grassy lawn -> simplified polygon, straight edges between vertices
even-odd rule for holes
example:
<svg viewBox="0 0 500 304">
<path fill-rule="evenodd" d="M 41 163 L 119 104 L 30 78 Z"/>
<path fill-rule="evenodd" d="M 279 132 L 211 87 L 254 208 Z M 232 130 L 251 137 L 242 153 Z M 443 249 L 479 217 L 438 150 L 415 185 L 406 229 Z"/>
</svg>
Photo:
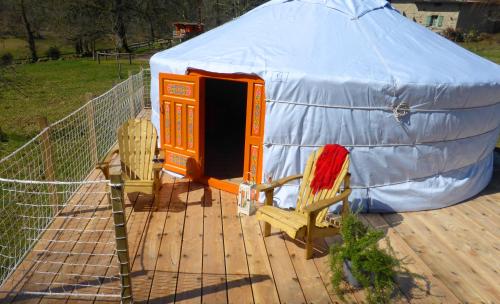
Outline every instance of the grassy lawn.
<svg viewBox="0 0 500 304">
<path fill-rule="evenodd" d="M 9 72 L 9 78 L 15 80 L 18 85 L 16 88 L 12 86 L 0 91 L 0 127 L 8 136 L 8 142 L 0 142 L 0 158 L 7 155 L 39 132 L 39 128 L 36 120 L 36 116 L 46 116 L 50 122 L 54 122 L 70 113 L 86 102 L 84 95 L 88 92 L 96 96 L 110 89 L 115 83 L 119 82 L 117 65 L 114 60 L 103 61 L 100 65 L 90 59 L 51 61 L 43 63 L 20 65 L 15 66 L 15 71 Z M 128 71 L 132 70 L 135 74 L 140 68 L 140 64 L 147 66 L 147 61 L 136 61 L 130 66 L 126 60 L 122 60 L 122 78 L 126 78 Z"/>
<path fill-rule="evenodd" d="M 12 54 L 15 59 L 23 59 L 28 58 L 30 54 L 27 43 L 24 39 L 18 38 L 2 38 L 0 41 L 0 56 L 8 52 Z M 37 53 L 39 57 L 45 56 L 48 49 L 53 46 L 58 47 L 62 54 L 66 54 L 75 53 L 74 47 L 71 43 L 64 39 L 53 37 L 48 36 L 43 39 L 36 39 L 36 43 Z M 112 41 L 104 40 L 100 41 L 100 40 L 96 42 L 96 49 L 105 48 L 112 48 L 113 46 Z"/>
<path fill-rule="evenodd" d="M 25 40 L 18 38 L 8 38 L 4 39 L 0 39 L 0 55 L 8 52 L 12 54 L 15 59 L 23 59 L 29 56 L 29 51 L 28 46 Z M 46 52 L 50 47 L 54 46 L 58 47 L 62 54 L 74 52 L 74 48 L 72 48 L 67 42 L 56 39 L 49 38 L 45 39 L 40 39 L 36 41 L 37 52 L 38 56 L 46 56 Z"/>
<path fill-rule="evenodd" d="M 460 43 L 461 46 L 473 52 L 494 62 L 500 65 L 500 33 L 497 33 L 486 39 L 478 42 Z"/>
<path fill-rule="evenodd" d="M 492 35 L 487 39 L 481 41 L 475 42 L 464 43 L 460 43 L 461 46 L 473 52 L 494 62 L 500 65 L 500 33 Z M 497 142 L 497 147 L 500 147 L 500 137 Z"/>
</svg>

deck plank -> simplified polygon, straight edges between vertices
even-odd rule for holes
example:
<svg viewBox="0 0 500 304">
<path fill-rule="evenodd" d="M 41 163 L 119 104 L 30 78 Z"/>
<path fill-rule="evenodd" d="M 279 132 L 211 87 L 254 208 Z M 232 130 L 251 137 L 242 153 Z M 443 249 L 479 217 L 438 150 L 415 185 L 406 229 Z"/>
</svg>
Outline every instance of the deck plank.
<svg viewBox="0 0 500 304">
<path fill-rule="evenodd" d="M 260 226 L 255 216 L 242 216 L 241 219 L 243 233 L 249 269 L 252 285 L 252 289 L 255 303 L 261 304 L 272 303 L 280 303 L 275 283 L 275 279 L 273 275 L 267 252 L 260 227 Z"/>
<path fill-rule="evenodd" d="M 437 240 L 434 232 L 423 222 L 416 220 L 414 214 L 390 214 L 384 215 L 384 219 L 397 231 L 410 246 L 421 258 L 442 280 L 461 301 L 475 303 L 488 301 L 480 291 L 476 282 L 480 282 L 481 278 L 473 273 L 474 270 L 464 265 L 462 260 L 457 258 L 455 254 L 450 254 L 450 249 L 445 246 L 442 242 Z"/>
<path fill-rule="evenodd" d="M 500 225 L 497 224 L 500 222 L 500 216 L 496 213 L 492 213 L 488 210 L 484 210 L 478 201 L 485 199 L 480 197 L 469 202 L 456 205 L 454 209 L 464 214 L 468 218 L 474 219 L 474 223 L 480 227 L 479 230 L 483 231 L 487 231 L 494 236 L 496 240 L 500 240 Z"/>
<path fill-rule="evenodd" d="M 35 259 L 42 262 L 35 266 L 31 275 L 23 287 L 24 290 L 31 291 L 50 292 L 51 290 L 60 291 L 71 291 L 71 287 L 55 282 L 59 272 L 65 268 L 63 263 L 65 263 L 72 259 L 70 252 L 81 245 L 78 241 L 84 241 L 90 237 L 95 240 L 97 232 L 91 231 L 92 224 L 88 221 L 76 218 L 64 217 L 56 217 L 55 221 L 60 220 L 65 223 L 61 225 L 51 225 L 50 229 L 59 229 L 56 233 L 51 236 L 50 240 L 57 240 L 63 242 L 48 242 L 47 246 L 40 250 L 46 250 L 46 253 L 40 253 L 35 255 Z M 102 207 L 106 207 L 107 203 L 103 200 L 104 194 L 93 194 L 93 185 L 89 185 L 90 190 L 82 193 L 80 188 L 77 193 L 73 198 L 74 203 L 68 205 L 63 209 L 61 214 L 70 214 L 74 212 L 83 212 L 85 217 L 89 216 L 91 217 L 98 213 L 98 209 Z M 25 303 L 26 299 L 28 303 L 40 303 L 43 297 L 39 295 L 35 301 L 33 295 L 21 294 L 15 298 L 15 303 Z M 79 233 L 76 231 L 85 230 L 89 228 L 88 233 Z M 78 242 L 67 242 L 69 241 L 76 241 Z M 48 239 L 45 235 L 43 238 Z"/>
<path fill-rule="evenodd" d="M 307 303 L 331 303 L 331 301 L 326 288 L 317 269 L 313 259 L 305 260 L 305 248 L 304 243 L 293 240 L 285 234 L 283 234 L 285 240 L 285 244 L 287 249 L 298 279 Z M 327 252 L 319 253 L 315 249 L 314 254 L 325 254 Z"/>
<path fill-rule="evenodd" d="M 431 271 L 418 255 L 403 239 L 385 220 L 380 214 L 367 214 L 363 215 L 374 228 L 386 231 L 386 237 L 388 238 L 397 258 L 403 260 L 403 267 L 407 268 L 412 273 L 423 278 L 414 277 L 416 278 L 398 276 L 398 283 L 400 288 L 407 298 L 409 298 L 411 303 L 437 303 L 441 302 L 448 303 L 459 303 L 460 301 L 442 281 L 437 277 L 435 273 Z"/>
<path fill-rule="evenodd" d="M 145 226 L 138 229 L 144 230 L 144 235 L 141 240 L 137 253 L 131 267 L 133 281 L 132 287 L 134 302 L 147 302 L 150 294 L 160 246 L 162 240 L 167 214 L 168 207 L 170 200 L 172 189 L 172 183 L 163 183 L 159 199 L 153 202 L 152 196 L 140 196 L 152 202 L 151 211 Z"/>
<path fill-rule="evenodd" d="M 37 259 L 37 254 L 34 250 L 42 250 L 51 248 L 52 244 L 45 240 L 53 240 L 59 233 L 57 230 L 65 227 L 70 222 L 66 219 L 60 218 L 56 218 L 49 227 L 54 230 L 47 230 L 40 236 L 40 240 L 35 245 L 15 271 L 11 275 L 9 279 L 4 283 L 0 290 L 0 300 L 3 303 L 10 303 L 14 301 L 18 303 L 37 303 L 40 301 L 40 297 L 19 294 L 30 280 L 32 272 L 40 266 L 33 261 Z M 86 185 L 82 186 L 78 191 L 80 194 L 71 198 L 64 210 L 69 210 L 75 204 L 81 201 L 90 195 L 92 185 Z M 98 179 L 99 175 L 99 172 L 93 172 L 88 176 L 92 179 Z"/>
<path fill-rule="evenodd" d="M 84 275 L 92 275 L 97 272 L 106 271 L 104 267 L 110 263 L 112 257 L 107 257 L 92 255 L 86 255 L 81 253 L 106 254 L 112 254 L 114 251 L 114 246 L 108 247 L 109 251 L 106 252 L 100 242 L 115 234 L 107 232 L 99 232 L 95 233 L 87 233 L 82 235 L 79 240 L 83 243 L 76 243 L 71 252 L 75 255 L 69 255 L 65 262 L 68 263 L 61 267 L 59 273 L 54 279 L 52 287 L 56 289 L 61 287 L 68 286 L 69 292 L 73 293 L 90 294 L 99 292 L 99 286 L 92 287 L 76 288 L 72 289 L 70 285 L 79 283 L 77 277 L 67 275 L 70 273 L 82 275 L 82 279 L 89 281 L 89 283 L 94 284 L 98 281 L 95 277 L 84 277 Z M 95 211 L 94 218 L 102 218 L 109 217 L 105 220 L 91 220 L 86 227 L 86 230 L 112 230 L 111 220 L 110 214 L 112 210 L 101 208 L 109 205 L 109 201 L 106 195 L 102 195 L 96 198 L 102 201 L 100 210 Z M 44 296 L 40 303 L 66 303 L 69 297 L 55 297 Z M 94 186 L 95 191 L 106 191 L 106 187 L 100 187 Z M 87 267 L 86 264 L 91 265 L 103 265 L 103 269 L 100 267 Z M 118 287 L 115 283 L 115 288 Z"/>
<path fill-rule="evenodd" d="M 207 188 L 204 199 L 204 223 L 203 246 L 203 266 L 202 289 L 202 302 L 209 304 L 219 304 L 227 303 L 227 294 L 225 262 L 224 251 L 224 242 L 222 224 L 222 216 L 220 190 L 212 188 Z"/>
<path fill-rule="evenodd" d="M 167 303 L 175 302 L 232 303 L 329 303 L 340 303 L 340 299 L 331 289 L 328 257 L 326 253 L 315 252 L 312 260 L 304 260 L 302 245 L 289 239 L 276 229 L 269 238 L 262 238 L 261 227 L 254 216 L 237 217 L 235 196 L 215 189 L 193 190 L 188 181 L 165 177 L 159 206 L 152 206 L 148 196 L 126 205 L 130 255 L 133 272 L 133 284 L 136 302 Z M 410 213 L 362 216 L 370 225 L 385 230 L 397 257 L 406 259 L 408 270 L 426 278 L 430 288 L 429 292 L 415 288 L 413 284 L 424 287 L 422 283 L 403 277 L 398 277 L 399 288 L 406 297 L 398 301 L 418 303 L 500 302 L 500 288 L 493 283 L 500 281 L 499 275 L 495 270 L 499 268 L 498 251 L 500 236 L 500 185 L 497 176 L 481 194 L 463 203 L 439 210 Z M 0 290 L 0 302 L 8 303 L 15 298 L 17 303 L 91 303 L 117 303 L 112 299 L 77 299 L 73 297 L 54 298 L 16 294 L 22 288 L 28 288 L 35 279 L 23 275 L 33 264 L 28 261 L 37 257 L 33 250 Z M 92 255 L 87 261 L 81 256 L 69 256 L 62 259 L 77 264 L 109 263 L 107 259 Z M 69 248 L 75 251 L 108 252 L 110 248 L 82 243 Z M 364 291 L 352 290 L 345 294 L 346 303 L 365 303 Z M 62 270 L 100 276 L 101 271 L 65 265 Z M 50 228 L 55 229 L 76 227 L 79 223 L 56 219 Z M 65 281 L 60 274 L 42 278 L 54 286 L 60 281 L 71 285 L 72 280 Z M 103 234 L 90 237 L 83 234 L 77 239 L 106 241 Z M 98 229 L 113 223 L 88 224 L 86 229 Z M 103 178 L 97 170 L 88 177 L 92 180 Z M 81 187 L 80 192 L 93 192 L 91 185 Z M 43 250 L 48 244 L 40 241 L 34 248 Z M 45 238 L 53 238 L 57 232 L 45 231 Z M 333 238 L 328 238 L 324 241 L 324 251 Z M 49 246 L 53 250 L 63 247 Z M 109 270 L 103 275 L 110 276 Z"/>
<path fill-rule="evenodd" d="M 228 301 L 230 303 L 254 303 L 245 249 L 241 224 L 239 217 L 236 213 L 237 208 L 236 203 L 236 196 L 232 194 L 221 192 L 221 199 L 223 226 L 224 245 L 225 253 L 226 270 Z"/>
<path fill-rule="evenodd" d="M 452 236 L 453 243 L 458 244 L 459 253 L 470 255 L 472 257 L 480 256 L 482 259 L 474 259 L 472 262 L 481 268 L 488 269 L 488 264 L 491 269 L 500 269 L 500 262 L 499 258 L 500 250 L 500 241 L 498 237 L 485 229 L 477 222 L 475 218 L 467 216 L 456 208 L 449 208 L 435 212 L 429 212 L 426 216 L 426 220 L 431 219 L 438 231 L 442 231 L 442 235 Z M 493 279 L 500 279 L 499 274 L 492 271 L 486 274 L 495 278 Z"/>
<path fill-rule="evenodd" d="M 349 288 L 345 288 L 346 292 L 342 295 L 343 299 L 338 295 L 335 292 L 331 283 L 331 272 L 329 256 L 328 254 L 313 254 L 313 260 L 323 283 L 330 297 L 331 303 L 358 303 L 352 292 Z M 316 250 L 319 250 L 329 252 L 329 247 L 332 243 L 336 243 L 340 241 L 339 235 L 334 237 L 329 237 L 329 243 L 324 239 L 315 239 L 315 246 Z"/>
<path fill-rule="evenodd" d="M 480 244 L 481 237 L 476 238 L 469 233 L 469 229 L 463 227 L 460 222 L 453 223 L 454 219 L 440 211 L 437 219 L 435 210 L 425 215 L 421 214 L 414 214 L 414 218 L 426 225 L 432 232 L 434 244 L 439 243 L 443 245 L 443 251 L 454 252 L 454 257 L 459 263 L 455 269 L 461 268 L 465 272 L 468 268 L 474 273 L 469 275 L 469 277 L 475 276 L 480 279 L 474 282 L 474 284 L 481 296 L 486 298 L 488 302 L 500 302 L 500 291 L 498 287 L 483 284 L 480 282 L 499 282 L 500 276 L 497 272 L 499 261 L 492 258 L 493 252 L 492 244 Z"/>
<path fill-rule="evenodd" d="M 171 201 L 168 207 L 168 213 L 157 259 L 156 264 L 151 291 L 149 297 L 149 303 L 173 303 L 175 300 L 175 293 L 179 268 L 180 255 L 182 244 L 182 238 L 184 227 L 184 221 L 186 209 L 186 204 L 189 188 L 189 181 L 185 179 L 177 179 L 174 183 Z"/>
<path fill-rule="evenodd" d="M 270 236 L 264 238 L 269 258 L 270 263 L 274 276 L 276 279 L 276 285 L 281 303 L 307 303 L 296 273 L 286 247 L 282 232 L 274 228 L 272 228 Z M 261 223 L 262 232 L 263 230 L 263 224 Z"/>
<path fill-rule="evenodd" d="M 127 225 L 130 224 L 129 220 L 130 220 L 133 208 L 138 202 L 139 197 L 136 192 L 135 194 L 125 195 L 124 197 L 125 217 Z M 89 299 L 78 299 L 68 298 L 67 301 L 68 304 L 81 304 L 100 303 L 98 304 L 116 303 L 116 299 L 108 298 L 96 297 Z M 103 249 L 97 249 L 104 253 L 113 252 L 115 248 L 114 244 L 115 240 L 114 235 L 109 235 L 108 238 L 102 238 L 100 241 L 104 243 L 113 242 L 112 244 L 103 246 L 102 245 Z M 116 276 L 119 274 L 116 269 L 112 268 L 108 268 L 104 273 L 99 270 L 94 271 L 89 273 L 92 275 L 101 275 L 108 277 L 112 276 Z M 99 288 L 98 292 L 102 292 L 104 287 L 105 288 L 110 285 L 119 284 L 115 282 L 111 282 L 107 281 L 103 283 L 103 288 Z M 89 263 L 96 264 L 99 257 L 94 256 Z M 113 263 L 116 265 L 118 262 L 114 256 L 111 262 L 110 260 L 109 263 Z M 114 223 L 112 219 L 110 221 L 110 229 L 114 229 Z"/>
<path fill-rule="evenodd" d="M 345 299 L 345 300 L 350 301 L 353 303 L 366 303 L 365 298 L 366 300 L 366 293 L 363 289 L 359 288 L 354 288 L 347 283 L 346 282 L 342 282 L 341 284 L 341 288 L 344 293 L 343 295 Z M 331 246 L 335 243 L 336 243 L 342 240 L 337 236 L 332 236 L 324 238 L 329 247 L 330 246 Z"/>
<path fill-rule="evenodd" d="M 147 291 L 140 287 L 148 286 L 145 272 L 142 267 L 144 250 L 144 244 L 148 228 L 151 220 L 152 214 L 153 203 L 149 196 L 141 195 L 137 198 L 137 202 L 131 215 L 130 224 L 127 230 L 129 239 L 128 241 L 129 247 L 130 265 L 132 284 L 132 293 L 134 298 L 144 298 Z"/>
<path fill-rule="evenodd" d="M 183 235 L 178 279 L 176 291 L 175 303 L 200 303 L 202 294 L 202 273 L 203 251 L 203 219 L 204 221 L 202 202 L 204 200 L 205 192 L 204 186 L 190 182 L 185 219 L 185 227 Z"/>
</svg>

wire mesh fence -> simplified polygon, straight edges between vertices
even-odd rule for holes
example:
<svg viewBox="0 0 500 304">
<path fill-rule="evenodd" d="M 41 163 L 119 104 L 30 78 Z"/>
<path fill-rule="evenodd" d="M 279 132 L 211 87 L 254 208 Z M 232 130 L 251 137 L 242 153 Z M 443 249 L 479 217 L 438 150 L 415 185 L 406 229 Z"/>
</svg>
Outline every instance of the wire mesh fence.
<svg viewBox="0 0 500 304">
<path fill-rule="evenodd" d="M 110 205 L 108 181 L 85 181 L 97 164 L 116 143 L 116 131 L 120 125 L 129 119 L 137 116 L 141 110 L 150 103 L 144 98 L 149 92 L 144 86 L 149 84 L 149 71 L 142 70 L 100 96 L 93 99 L 63 119 L 48 126 L 38 135 L 13 153 L 0 161 L 0 250 L 0 285 L 11 279 L 22 263 L 30 265 L 29 280 L 25 282 L 22 292 L 33 294 L 56 294 L 69 296 L 82 295 L 107 296 L 120 295 L 120 281 L 117 277 L 116 251 L 113 230 L 108 227 L 114 223 Z M 107 262 L 98 264 L 95 259 Z M 52 276 L 53 280 L 45 281 Z"/>
<path fill-rule="evenodd" d="M 119 298 L 121 294 L 119 264 L 117 260 L 113 214 L 108 181 L 104 181 L 73 183 L 69 182 L 41 183 L 1 180 L 2 192 L 7 190 L 14 199 L 22 195 L 28 195 L 38 200 L 18 200 L 15 204 L 25 212 L 11 215 L 12 229 L 6 232 L 21 238 L 2 238 L 9 241 L 1 246 L 3 263 L 2 268 L 12 273 L 3 289 L 10 291 L 17 286 L 23 286 L 18 292 L 12 292 L 8 297 L 17 301 L 21 301 L 31 297 L 55 296 L 73 298 L 88 297 L 97 298 Z M 65 204 L 50 203 L 54 193 L 42 187 L 53 185 L 65 190 L 56 193 L 69 197 Z M 57 208 L 61 208 L 55 215 L 53 211 Z M 20 254 L 22 259 L 16 262 Z M 15 192 L 10 190 L 15 187 Z"/>
</svg>

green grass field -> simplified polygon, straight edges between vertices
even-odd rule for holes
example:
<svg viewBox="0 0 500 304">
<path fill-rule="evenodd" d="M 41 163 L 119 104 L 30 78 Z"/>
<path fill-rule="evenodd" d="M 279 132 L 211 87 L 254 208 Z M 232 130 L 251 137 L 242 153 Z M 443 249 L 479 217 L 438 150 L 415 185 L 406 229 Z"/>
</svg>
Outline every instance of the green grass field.
<svg viewBox="0 0 500 304">
<path fill-rule="evenodd" d="M 487 39 L 481 41 L 475 42 L 464 43 L 460 43 L 461 46 L 475 53 L 496 63 L 500 65 L 500 33 L 492 35 Z M 497 147 L 500 147 L 500 137 L 497 142 Z"/>
<path fill-rule="evenodd" d="M 23 59 L 28 58 L 30 54 L 27 43 L 24 39 L 18 38 L 2 38 L 0 41 L 0 56 L 6 53 L 11 53 L 15 59 Z M 35 42 L 36 42 L 37 54 L 39 57 L 43 57 L 47 55 L 47 51 L 49 48 L 54 46 L 58 48 L 62 54 L 71 54 L 75 53 L 74 47 L 71 43 L 64 39 L 53 37 L 48 36 L 43 39 L 36 39 Z M 96 41 L 96 49 L 107 48 L 112 48 L 113 44 L 111 40 Z"/>
<path fill-rule="evenodd" d="M 15 59 L 23 59 L 29 57 L 29 51 L 28 46 L 25 40 L 18 38 L 8 38 L 4 39 L 0 39 L 0 55 L 7 53 L 11 53 Z M 61 40 L 50 38 L 42 39 L 36 40 L 36 44 L 38 56 L 45 56 L 48 49 L 53 46 L 58 47 L 61 53 L 71 53 L 75 50 L 66 42 Z"/>
<path fill-rule="evenodd" d="M 500 33 L 492 35 L 489 39 L 481 40 L 483 41 L 464 43 L 460 43 L 461 46 L 473 52 L 494 62 L 500 65 Z"/>
<path fill-rule="evenodd" d="M 115 60 L 103 61 L 100 65 L 90 59 L 51 61 L 43 63 L 20 65 L 15 66 L 15 71 L 8 71 L 8 77 L 16 82 L 18 86 L 10 86 L 0 91 L 0 127 L 8 138 L 8 142 L 0 142 L 0 159 L 36 135 L 40 131 L 36 120 L 36 116 L 46 116 L 51 123 L 64 117 L 86 102 L 84 95 L 88 92 L 96 96 L 110 89 L 115 83 L 119 82 L 117 66 Z M 139 71 L 141 64 L 147 66 L 147 61 L 135 61 L 131 66 L 123 59 L 122 64 L 122 78 L 126 78 L 129 70 L 135 72 Z"/>
</svg>

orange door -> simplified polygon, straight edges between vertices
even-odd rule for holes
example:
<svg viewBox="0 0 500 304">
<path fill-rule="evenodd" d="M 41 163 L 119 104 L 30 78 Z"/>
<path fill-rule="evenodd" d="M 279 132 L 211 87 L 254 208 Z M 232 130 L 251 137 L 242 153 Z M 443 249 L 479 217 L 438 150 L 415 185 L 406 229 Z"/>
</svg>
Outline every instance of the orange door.
<svg viewBox="0 0 500 304">
<path fill-rule="evenodd" d="M 200 99 L 199 97 L 200 77 L 191 75 L 179 75 L 160 73 L 160 111 L 161 143 L 165 153 L 165 159 L 164 168 L 174 172 L 192 177 L 197 177 L 200 173 Z"/>
<path fill-rule="evenodd" d="M 264 82 L 261 80 L 252 80 L 248 82 L 247 116 L 246 117 L 244 169 L 244 176 L 245 180 L 251 179 L 258 183 L 261 183 L 262 173 L 263 137 L 264 133 L 265 101 L 265 91 Z"/>
</svg>

